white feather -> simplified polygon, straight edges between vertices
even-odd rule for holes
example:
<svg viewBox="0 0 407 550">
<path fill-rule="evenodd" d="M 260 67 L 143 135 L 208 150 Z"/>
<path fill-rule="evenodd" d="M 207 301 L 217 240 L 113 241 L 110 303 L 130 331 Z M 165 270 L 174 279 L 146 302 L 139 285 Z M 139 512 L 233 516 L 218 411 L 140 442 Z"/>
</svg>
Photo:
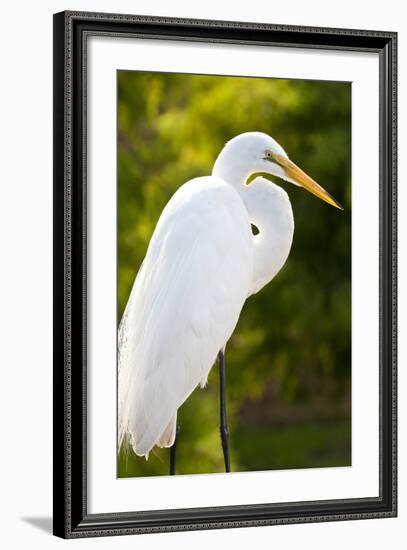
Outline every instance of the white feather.
<svg viewBox="0 0 407 550">
<path fill-rule="evenodd" d="M 147 455 L 153 446 L 163 440 L 171 441 L 165 434 L 169 421 L 175 416 L 178 409 L 200 382 L 205 381 L 219 351 L 231 336 L 251 287 L 253 276 L 253 254 L 251 232 L 247 211 L 238 193 L 221 179 L 212 176 L 194 179 L 186 183 L 176 192 L 163 211 L 153 235 L 144 261 L 135 281 L 119 330 L 119 445 L 127 436 L 134 451 L 140 455 Z"/>
</svg>

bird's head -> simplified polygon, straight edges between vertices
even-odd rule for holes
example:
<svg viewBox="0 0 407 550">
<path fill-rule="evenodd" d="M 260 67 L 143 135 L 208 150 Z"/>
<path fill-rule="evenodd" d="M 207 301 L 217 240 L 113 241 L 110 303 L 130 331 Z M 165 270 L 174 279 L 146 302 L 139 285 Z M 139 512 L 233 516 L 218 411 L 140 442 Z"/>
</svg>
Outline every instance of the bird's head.
<svg viewBox="0 0 407 550">
<path fill-rule="evenodd" d="M 213 173 L 224 177 L 224 172 L 240 173 L 248 177 L 260 173 L 276 176 L 305 189 L 319 198 L 337 208 L 343 209 L 341 205 L 324 189 L 293 162 L 289 158 L 284 149 L 270 136 L 261 132 L 248 132 L 236 136 L 227 143 L 215 163 Z"/>
</svg>

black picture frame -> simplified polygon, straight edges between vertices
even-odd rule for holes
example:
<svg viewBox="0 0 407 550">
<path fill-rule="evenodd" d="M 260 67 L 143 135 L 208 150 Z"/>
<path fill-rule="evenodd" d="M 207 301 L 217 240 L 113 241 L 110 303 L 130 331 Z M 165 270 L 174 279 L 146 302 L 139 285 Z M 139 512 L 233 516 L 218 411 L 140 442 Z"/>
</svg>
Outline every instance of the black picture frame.
<svg viewBox="0 0 407 550">
<path fill-rule="evenodd" d="M 396 348 L 397 257 L 396 198 L 396 83 L 397 73 L 396 64 L 397 34 L 393 32 L 273 25 L 220 21 L 197 20 L 66 11 L 54 15 L 54 343 L 54 534 L 64 538 L 269 525 L 293 523 L 393 517 L 397 515 Z M 86 299 L 87 295 L 86 196 L 86 51 L 87 37 L 101 33 L 111 36 L 142 36 L 168 40 L 180 40 L 313 48 L 336 50 L 375 52 L 379 54 L 380 106 L 380 151 L 378 160 L 380 177 L 380 297 L 380 346 L 378 350 L 380 367 L 380 497 L 290 503 L 230 506 L 121 513 L 89 514 L 87 510 L 87 427 L 87 367 L 86 363 L 87 345 Z"/>
</svg>

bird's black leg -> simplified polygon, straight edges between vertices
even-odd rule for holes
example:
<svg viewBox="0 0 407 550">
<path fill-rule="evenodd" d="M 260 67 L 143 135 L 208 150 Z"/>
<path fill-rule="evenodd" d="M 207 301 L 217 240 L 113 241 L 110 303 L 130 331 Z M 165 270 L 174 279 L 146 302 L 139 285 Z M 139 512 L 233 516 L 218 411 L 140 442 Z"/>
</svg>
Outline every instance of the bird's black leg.
<svg viewBox="0 0 407 550">
<path fill-rule="evenodd" d="M 226 472 L 230 472 L 230 461 L 228 439 L 229 434 L 228 429 L 227 421 L 226 404 L 226 390 L 225 367 L 225 362 L 224 351 L 220 351 L 218 356 L 219 362 L 219 369 L 220 391 L 220 432 Z"/>
<path fill-rule="evenodd" d="M 170 475 L 175 475 L 176 461 L 176 450 L 179 431 L 179 426 L 177 423 L 176 429 L 176 433 L 173 445 L 170 448 Z"/>
</svg>

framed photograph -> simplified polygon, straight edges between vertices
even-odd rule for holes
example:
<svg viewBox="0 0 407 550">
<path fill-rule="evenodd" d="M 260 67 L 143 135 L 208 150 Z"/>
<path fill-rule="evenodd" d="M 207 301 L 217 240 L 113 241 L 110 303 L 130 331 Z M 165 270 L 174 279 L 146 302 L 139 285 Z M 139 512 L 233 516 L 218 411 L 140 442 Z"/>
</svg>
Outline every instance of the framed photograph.
<svg viewBox="0 0 407 550">
<path fill-rule="evenodd" d="M 54 15 L 54 535 L 66 538 L 390 517 L 397 514 L 396 362 L 396 33 L 93 13 L 65 12 Z"/>
</svg>

